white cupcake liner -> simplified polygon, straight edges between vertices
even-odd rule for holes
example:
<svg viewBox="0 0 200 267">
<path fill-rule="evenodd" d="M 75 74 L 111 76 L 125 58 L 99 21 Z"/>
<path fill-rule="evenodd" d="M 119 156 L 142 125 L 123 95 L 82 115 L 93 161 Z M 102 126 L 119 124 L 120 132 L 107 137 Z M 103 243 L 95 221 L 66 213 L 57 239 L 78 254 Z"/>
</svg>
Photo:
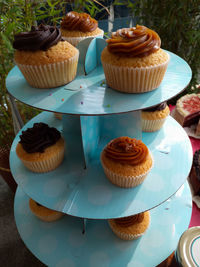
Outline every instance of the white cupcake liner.
<svg viewBox="0 0 200 267">
<path fill-rule="evenodd" d="M 158 88 L 161 83 L 165 73 L 166 72 L 169 61 L 169 54 L 168 56 L 168 60 L 165 62 L 161 64 L 153 66 L 137 68 L 130 67 L 116 66 L 111 65 L 113 64 L 106 63 L 102 61 L 102 63 L 106 79 L 107 84 L 113 89 L 123 92 L 128 93 L 142 93 L 154 90 L 154 89 Z"/>
<path fill-rule="evenodd" d="M 70 82 L 75 78 L 77 70 L 77 67 L 79 54 L 78 52 L 75 56 L 67 60 L 60 62 L 50 64 L 40 65 L 26 65 L 20 64 L 16 62 L 17 65 L 21 71 L 24 76 L 26 80 L 32 87 L 39 88 L 52 88 L 64 85 Z"/>
<path fill-rule="evenodd" d="M 110 220 L 108 220 L 109 225 L 111 229 L 116 235 L 117 236 L 121 239 L 126 240 L 134 240 L 144 235 L 148 228 L 149 228 L 150 222 L 149 220 L 149 224 L 148 226 L 145 230 L 144 232 L 137 234 L 125 233 L 120 231 L 114 227 L 113 226 L 110 222 Z"/>
<path fill-rule="evenodd" d="M 152 165 L 150 169 L 146 172 L 140 175 L 136 176 L 124 176 L 109 170 L 104 164 L 102 160 L 101 158 L 101 160 L 102 166 L 104 170 L 106 176 L 113 184 L 118 186 L 121 187 L 126 188 L 130 188 L 135 187 L 139 185 L 144 181 L 148 174 L 151 170 L 153 167 L 153 158 L 151 154 L 152 161 Z"/>
<path fill-rule="evenodd" d="M 75 46 L 81 41 L 87 38 L 103 37 L 104 33 L 104 31 L 101 32 L 103 33 L 96 35 L 91 36 L 79 37 L 70 37 L 62 36 L 63 40 L 67 41 L 74 46 Z"/>
<path fill-rule="evenodd" d="M 39 173 L 43 173 L 51 171 L 55 169 L 60 165 L 63 160 L 64 156 L 64 145 L 62 149 L 63 150 L 61 150 L 51 157 L 47 159 L 45 159 L 38 161 L 32 162 L 21 159 L 21 160 L 26 167 L 33 172 Z"/>
<path fill-rule="evenodd" d="M 160 130 L 164 123 L 166 119 L 167 118 L 162 118 L 164 119 L 152 120 L 148 120 L 142 119 L 142 131 L 145 132 L 153 132 L 159 130 Z"/>
</svg>

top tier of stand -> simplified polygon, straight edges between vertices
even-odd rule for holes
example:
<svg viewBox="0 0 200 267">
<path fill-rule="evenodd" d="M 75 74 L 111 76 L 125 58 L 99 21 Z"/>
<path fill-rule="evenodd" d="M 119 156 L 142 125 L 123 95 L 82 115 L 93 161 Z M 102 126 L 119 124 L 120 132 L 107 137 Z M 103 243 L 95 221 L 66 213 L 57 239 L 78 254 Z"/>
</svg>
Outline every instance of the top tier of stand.
<svg viewBox="0 0 200 267">
<path fill-rule="evenodd" d="M 170 61 L 164 78 L 160 86 L 156 89 L 150 92 L 138 94 L 130 94 L 118 92 L 106 86 L 104 73 L 100 59 L 101 53 L 106 44 L 105 40 L 100 38 L 92 39 L 89 38 L 79 43 L 78 48 L 80 52 L 78 67 L 78 72 L 76 78 L 70 83 L 64 86 L 50 89 L 39 89 L 31 87 L 26 81 L 17 66 L 12 69 L 8 75 L 6 81 L 6 85 L 9 93 L 21 102 L 39 109 L 67 114 L 78 115 L 98 115 L 115 114 L 139 110 L 153 106 L 168 100 L 178 94 L 187 86 L 190 81 L 192 74 L 190 67 L 182 58 L 170 52 L 166 51 L 170 56 Z"/>
</svg>

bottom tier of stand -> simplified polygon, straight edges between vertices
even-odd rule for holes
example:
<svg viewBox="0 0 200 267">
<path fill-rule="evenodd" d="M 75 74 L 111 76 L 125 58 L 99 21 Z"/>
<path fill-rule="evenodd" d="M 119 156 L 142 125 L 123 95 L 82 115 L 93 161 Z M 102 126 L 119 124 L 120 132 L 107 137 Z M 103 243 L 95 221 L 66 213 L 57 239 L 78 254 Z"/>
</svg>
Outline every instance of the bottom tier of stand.
<svg viewBox="0 0 200 267">
<path fill-rule="evenodd" d="M 44 263 L 49 266 L 64 267 L 78 267 L 82 266 L 93 267 L 106 267 L 117 266 L 121 267 L 128 266 L 146 267 L 156 266 L 171 254 L 176 248 L 179 239 L 181 235 L 188 227 L 190 221 L 192 209 L 192 202 L 190 190 L 187 181 L 176 193 L 175 195 L 159 206 L 151 210 L 151 223 L 149 228 L 143 237 L 133 241 L 124 241 L 115 236 L 110 229 L 106 220 L 87 220 L 85 234 L 82 234 L 82 228 L 83 220 L 81 219 L 66 215 L 61 219 L 55 222 L 43 222 L 36 218 L 30 211 L 28 202 L 30 198 L 18 187 L 15 198 L 14 212 L 17 227 L 22 239 L 31 252 Z"/>
</svg>

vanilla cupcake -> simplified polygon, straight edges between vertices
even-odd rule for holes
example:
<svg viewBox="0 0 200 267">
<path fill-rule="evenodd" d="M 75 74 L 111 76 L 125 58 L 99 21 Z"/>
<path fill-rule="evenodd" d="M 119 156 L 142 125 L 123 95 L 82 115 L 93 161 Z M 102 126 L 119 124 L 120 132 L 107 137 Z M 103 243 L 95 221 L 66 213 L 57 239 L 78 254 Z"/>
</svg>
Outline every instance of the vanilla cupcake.
<svg viewBox="0 0 200 267">
<path fill-rule="evenodd" d="M 127 188 L 134 187 L 142 183 L 150 171 L 153 166 L 153 160 L 152 156 L 147 147 L 142 141 L 133 138 L 127 137 L 120 137 L 111 141 L 107 145 L 103 150 L 101 154 L 101 161 L 105 174 L 110 181 L 117 186 Z"/>
<path fill-rule="evenodd" d="M 22 131 L 22 135 L 20 135 L 20 140 L 16 148 L 16 153 L 24 165 L 30 170 L 34 172 L 41 173 L 48 172 L 53 170 L 59 166 L 62 162 L 64 157 L 64 147 L 65 143 L 63 138 L 62 138 L 60 133 L 57 129 L 53 127 L 49 127 L 46 123 L 35 123 L 33 127 L 29 128 L 25 131 Z"/>
<path fill-rule="evenodd" d="M 43 206 L 36 202 L 32 199 L 29 199 L 29 206 L 32 213 L 41 220 L 43 221 L 50 222 L 55 221 L 59 219 L 65 215 L 61 212 L 50 209 Z"/>
<path fill-rule="evenodd" d="M 151 108 L 145 109 L 141 111 L 142 125 L 142 131 L 147 132 L 153 132 L 159 130 L 163 125 L 166 119 L 170 113 L 169 107 L 168 107 L 166 102 L 164 102 Z"/>
<path fill-rule="evenodd" d="M 150 224 L 150 215 L 149 211 L 145 211 L 147 212 L 140 213 L 136 215 L 131 216 L 117 219 L 112 219 L 108 220 L 109 224 L 110 227 L 115 234 L 120 238 L 124 240 L 132 240 L 136 239 L 140 237 L 145 233 L 148 228 Z"/>
<path fill-rule="evenodd" d="M 60 30 L 61 28 L 61 32 L 63 39 L 75 46 L 82 40 L 83 40 L 89 37 L 103 37 L 104 33 L 104 31 L 99 28 L 98 27 L 98 23 L 95 19 L 91 18 L 89 14 L 83 13 L 79 13 L 74 11 L 70 11 L 72 12 L 67 13 L 65 17 L 62 20 Z"/>
<path fill-rule="evenodd" d="M 76 76 L 79 52 L 76 48 L 66 41 L 62 41 L 60 31 L 57 27 L 40 25 L 39 27 L 32 26 L 31 31 L 29 32 L 23 32 L 18 34 L 14 36 L 14 41 L 13 46 L 16 50 L 14 54 L 14 60 L 24 76 L 26 80 L 32 87 L 41 88 L 51 88 L 61 86 L 66 84 L 72 81 Z"/>
<path fill-rule="evenodd" d="M 112 89 L 127 93 L 142 93 L 154 90 L 154 89 L 158 88 L 162 81 L 168 65 L 169 59 L 169 55 L 164 50 L 160 49 L 161 42 L 160 38 L 156 32 L 144 26 L 137 25 L 136 27 L 128 28 L 124 28 L 112 33 L 111 38 L 107 40 L 108 45 L 104 49 L 101 55 L 101 59 L 107 83 Z"/>
</svg>

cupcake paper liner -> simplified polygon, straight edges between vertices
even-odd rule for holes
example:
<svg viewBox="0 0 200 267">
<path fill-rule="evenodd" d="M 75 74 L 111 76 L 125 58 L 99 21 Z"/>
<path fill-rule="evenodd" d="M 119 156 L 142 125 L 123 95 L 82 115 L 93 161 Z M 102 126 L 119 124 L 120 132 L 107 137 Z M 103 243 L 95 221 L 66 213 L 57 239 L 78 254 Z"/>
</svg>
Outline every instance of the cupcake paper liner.
<svg viewBox="0 0 200 267">
<path fill-rule="evenodd" d="M 67 60 L 60 62 L 50 64 L 42 65 L 24 65 L 16 63 L 19 68 L 24 76 L 26 80 L 32 87 L 39 88 L 52 88 L 64 85 L 70 82 L 75 78 L 77 70 L 77 67 L 79 54 L 78 52 L 75 56 Z"/>
<path fill-rule="evenodd" d="M 63 145 L 63 149 L 58 152 L 54 155 L 48 159 L 46 159 L 39 161 L 32 162 L 28 161 L 26 161 L 22 159 L 21 160 L 26 167 L 33 172 L 39 173 L 43 173 L 51 171 L 55 169 L 60 165 L 63 160 L 64 156 L 64 147 Z"/>
<path fill-rule="evenodd" d="M 139 185 L 144 181 L 148 174 L 150 172 L 153 167 L 153 158 L 151 154 L 152 160 L 152 165 L 150 169 L 146 172 L 140 175 L 136 176 L 124 176 L 109 170 L 105 165 L 104 166 L 102 159 L 101 161 L 106 177 L 114 184 L 120 187 L 126 188 L 130 188 L 135 187 Z"/>
<path fill-rule="evenodd" d="M 87 38 L 103 37 L 104 33 L 103 31 L 102 34 L 100 34 L 92 36 L 78 37 L 70 37 L 62 36 L 62 38 L 66 41 L 67 41 L 74 46 L 75 46 L 81 41 Z"/>
<path fill-rule="evenodd" d="M 142 236 L 145 232 L 138 234 L 131 234 L 125 233 L 118 231 L 115 227 L 114 228 L 110 222 L 109 221 L 109 225 L 112 230 L 120 239 L 127 240 L 134 240 Z"/>
<path fill-rule="evenodd" d="M 142 119 L 142 131 L 147 132 L 153 132 L 158 130 L 161 129 L 161 128 L 163 125 L 166 119 L 167 118 L 162 118 L 164 119 L 154 120 L 146 120 Z"/>
<path fill-rule="evenodd" d="M 161 64 L 153 66 L 137 68 L 130 67 L 116 66 L 111 65 L 113 64 L 106 63 L 102 61 L 102 63 L 106 79 L 107 84 L 113 89 L 123 92 L 128 93 L 142 93 L 154 90 L 154 89 L 158 88 L 162 81 L 167 68 L 169 61 L 169 57 L 168 60 L 165 62 Z"/>
</svg>

